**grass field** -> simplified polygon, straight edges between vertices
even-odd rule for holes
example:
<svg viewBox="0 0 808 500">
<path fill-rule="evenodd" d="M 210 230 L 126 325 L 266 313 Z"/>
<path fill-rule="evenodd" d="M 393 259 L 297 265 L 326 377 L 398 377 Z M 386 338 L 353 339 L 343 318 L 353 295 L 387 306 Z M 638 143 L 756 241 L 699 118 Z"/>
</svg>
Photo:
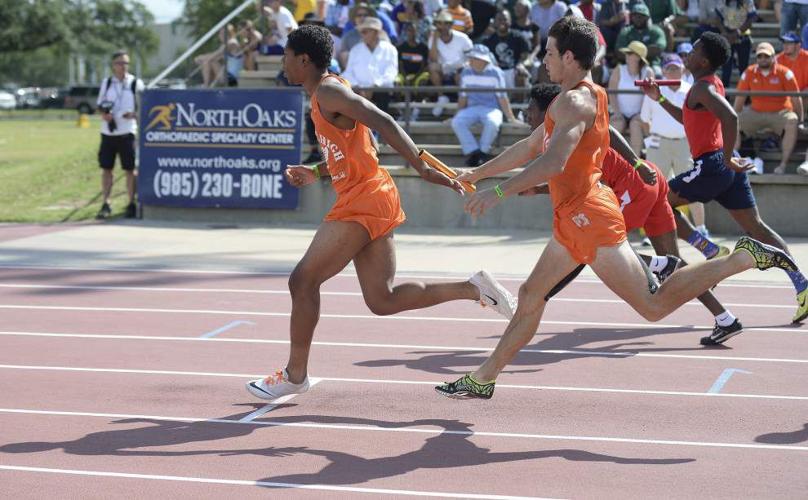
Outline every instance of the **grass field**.
<svg viewBox="0 0 808 500">
<path fill-rule="evenodd" d="M 93 218 L 100 205 L 100 175 L 97 163 L 97 152 L 99 144 L 99 119 L 92 116 L 89 128 L 77 128 L 75 120 L 0 120 L 0 222 L 55 222 L 83 220 Z M 113 210 L 115 215 L 122 213 L 125 205 L 125 187 L 123 181 L 117 182 L 121 171 L 116 167 L 116 182 L 113 192 Z"/>
</svg>

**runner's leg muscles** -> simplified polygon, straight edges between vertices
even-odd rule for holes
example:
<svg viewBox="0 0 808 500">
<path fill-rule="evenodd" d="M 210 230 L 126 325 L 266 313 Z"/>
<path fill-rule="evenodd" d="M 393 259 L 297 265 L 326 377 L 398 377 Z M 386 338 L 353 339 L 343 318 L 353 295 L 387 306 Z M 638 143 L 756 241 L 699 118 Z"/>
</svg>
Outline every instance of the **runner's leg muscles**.
<svg viewBox="0 0 808 500">
<path fill-rule="evenodd" d="M 685 303 L 706 291 L 715 284 L 733 275 L 754 267 L 756 262 L 745 252 L 734 253 L 728 256 L 701 263 L 690 265 L 672 274 L 654 295 L 649 292 L 646 278 L 641 265 L 627 241 L 621 244 L 613 247 L 599 247 L 596 259 L 590 266 L 606 285 L 645 318 L 653 322 L 660 320 Z"/>
<path fill-rule="evenodd" d="M 545 298 L 553 287 L 566 276 L 578 267 L 579 263 L 575 261 L 564 247 L 552 237 L 528 279 L 520 287 L 518 297 L 518 306 L 513 318 L 510 322 L 492 354 L 472 375 L 477 381 L 487 381 L 494 380 L 502 370 L 535 335 L 546 304 Z"/>
<path fill-rule="evenodd" d="M 475 300 L 479 299 L 479 290 L 468 281 L 437 283 L 408 282 L 393 286 L 396 268 L 396 254 L 393 234 L 391 233 L 373 241 L 363 248 L 353 259 L 365 301 L 371 311 L 378 315 L 390 315 L 403 311 L 428 307 L 445 302 L 462 299 Z"/>
<path fill-rule="evenodd" d="M 760 218 L 757 207 L 753 207 L 745 209 L 728 210 L 729 213 L 738 224 L 750 237 L 767 244 L 783 249 L 786 253 L 790 253 L 784 240 Z"/>
<path fill-rule="evenodd" d="M 354 222 L 328 221 L 322 223 L 304 256 L 289 276 L 289 288 L 292 299 L 292 307 L 290 325 L 290 352 L 287 368 L 289 379 L 292 383 L 300 383 L 306 377 L 309 352 L 315 327 L 319 319 L 320 299 L 320 285 L 341 271 L 369 241 L 367 230 L 361 225 Z"/>
</svg>

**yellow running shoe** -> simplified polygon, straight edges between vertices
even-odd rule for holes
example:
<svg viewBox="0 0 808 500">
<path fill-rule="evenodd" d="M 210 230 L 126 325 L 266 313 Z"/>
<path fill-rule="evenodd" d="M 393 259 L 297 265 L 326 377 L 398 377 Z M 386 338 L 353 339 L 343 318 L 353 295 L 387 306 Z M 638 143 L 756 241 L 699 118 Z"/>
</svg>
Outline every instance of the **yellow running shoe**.
<svg viewBox="0 0 808 500">
<path fill-rule="evenodd" d="M 792 321 L 794 323 L 799 323 L 808 318 L 808 288 L 797 294 L 797 298 L 798 308 L 796 313 Z"/>
</svg>

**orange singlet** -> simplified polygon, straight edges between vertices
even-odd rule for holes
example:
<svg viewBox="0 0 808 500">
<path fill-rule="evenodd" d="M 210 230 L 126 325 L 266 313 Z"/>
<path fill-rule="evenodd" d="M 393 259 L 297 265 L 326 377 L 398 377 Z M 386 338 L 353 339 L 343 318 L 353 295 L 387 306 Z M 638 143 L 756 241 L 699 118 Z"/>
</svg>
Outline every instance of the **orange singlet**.
<svg viewBox="0 0 808 500">
<path fill-rule="evenodd" d="M 338 128 L 323 117 L 320 111 L 315 91 L 311 98 L 311 117 L 315 126 L 316 134 L 332 180 L 332 184 L 337 194 L 337 201 L 325 217 L 324 221 L 350 221 L 359 223 L 367 230 L 372 241 L 387 234 L 405 221 L 406 217 L 402 210 L 398 191 L 389 173 L 379 166 L 376 150 L 370 131 L 367 126 L 357 121 L 352 129 L 346 130 Z M 336 78 L 341 84 L 351 87 L 347 81 L 335 75 L 327 75 L 320 83 L 330 77 Z"/>
<path fill-rule="evenodd" d="M 585 131 L 580 141 L 566 163 L 563 172 L 549 180 L 550 193 L 554 209 L 554 236 L 570 253 L 578 263 L 590 264 L 594 260 L 598 247 L 618 245 L 626 239 L 626 229 L 619 203 L 613 191 L 599 182 L 602 174 L 600 168 L 604 157 L 610 146 L 608 100 L 605 90 L 589 82 L 581 81 L 575 88 L 582 86 L 589 88 L 597 97 L 597 112 L 593 126 Z M 545 148 L 553 132 L 554 121 L 548 111 L 545 120 Z"/>
</svg>

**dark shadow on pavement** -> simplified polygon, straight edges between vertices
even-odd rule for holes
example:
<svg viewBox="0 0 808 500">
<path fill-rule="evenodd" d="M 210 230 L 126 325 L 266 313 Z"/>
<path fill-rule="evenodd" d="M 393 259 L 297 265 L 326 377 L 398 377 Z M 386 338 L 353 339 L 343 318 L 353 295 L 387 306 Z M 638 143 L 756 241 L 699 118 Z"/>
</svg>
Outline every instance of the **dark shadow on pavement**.
<svg viewBox="0 0 808 500">
<path fill-rule="evenodd" d="M 789 432 L 778 432 L 761 435 L 755 438 L 755 442 L 771 444 L 795 444 L 808 441 L 808 422 L 800 429 Z"/>
</svg>

